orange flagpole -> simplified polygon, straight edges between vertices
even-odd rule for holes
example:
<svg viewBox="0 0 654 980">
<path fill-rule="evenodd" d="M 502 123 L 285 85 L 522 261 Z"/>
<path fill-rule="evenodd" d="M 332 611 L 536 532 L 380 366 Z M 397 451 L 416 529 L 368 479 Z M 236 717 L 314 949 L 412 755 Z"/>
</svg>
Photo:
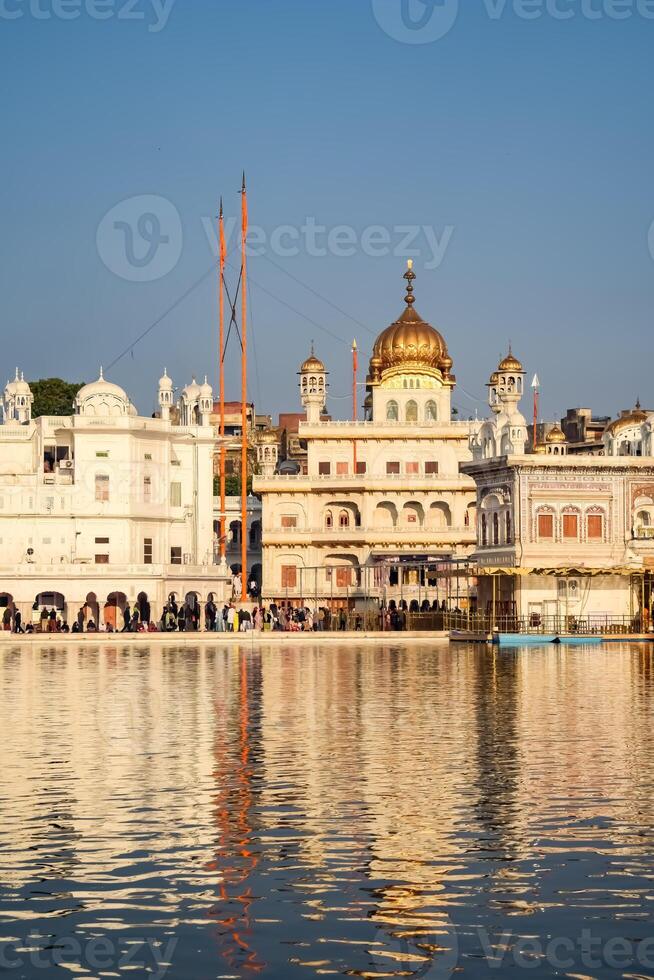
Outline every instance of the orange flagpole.
<svg viewBox="0 0 654 980">
<path fill-rule="evenodd" d="M 353 367 L 353 421 L 356 423 L 358 415 L 357 398 L 357 385 L 358 363 L 358 351 L 356 339 L 354 339 L 352 345 Z M 357 442 L 355 438 L 353 441 L 353 457 L 354 471 L 353 475 L 356 475 L 357 465 Z"/>
<path fill-rule="evenodd" d="M 242 191 L 242 233 L 241 240 L 242 262 L 241 298 L 242 304 L 242 323 L 241 327 L 242 341 L 242 437 L 241 470 L 241 562 L 242 596 L 246 598 L 248 568 L 247 567 L 247 544 L 248 540 L 247 515 L 248 444 L 247 431 L 247 265 L 246 246 L 248 227 L 248 214 L 245 175 L 243 172 Z"/>
<path fill-rule="evenodd" d="M 220 267 L 219 280 L 219 361 L 220 437 L 220 512 L 219 531 L 220 551 L 221 563 L 226 559 L 226 487 L 225 474 L 226 466 L 225 435 L 225 394 L 224 371 L 224 275 L 226 254 L 222 197 L 221 199 L 219 217 L 219 263 Z"/>
</svg>

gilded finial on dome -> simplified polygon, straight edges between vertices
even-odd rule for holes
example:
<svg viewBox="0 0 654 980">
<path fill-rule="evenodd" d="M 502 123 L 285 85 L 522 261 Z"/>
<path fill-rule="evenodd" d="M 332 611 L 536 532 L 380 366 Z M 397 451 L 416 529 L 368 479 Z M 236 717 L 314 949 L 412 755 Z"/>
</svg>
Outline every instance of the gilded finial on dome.
<svg viewBox="0 0 654 980">
<path fill-rule="evenodd" d="M 413 270 L 413 260 L 408 258 L 407 265 L 407 270 L 403 278 L 408 282 L 407 291 L 405 297 L 405 301 L 408 306 L 412 306 L 415 302 L 415 298 L 413 294 L 413 281 L 417 278 Z"/>
</svg>

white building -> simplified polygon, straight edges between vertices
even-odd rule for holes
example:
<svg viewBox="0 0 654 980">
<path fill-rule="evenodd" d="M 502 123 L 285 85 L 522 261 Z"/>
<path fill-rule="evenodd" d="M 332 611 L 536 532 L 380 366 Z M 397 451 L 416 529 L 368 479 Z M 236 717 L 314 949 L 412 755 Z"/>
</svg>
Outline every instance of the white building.
<svg viewBox="0 0 654 980">
<path fill-rule="evenodd" d="M 259 458 L 261 474 L 254 485 L 263 502 L 263 596 L 280 601 L 314 600 L 334 606 L 353 605 L 359 597 L 372 594 L 384 598 L 436 598 L 439 561 L 468 554 L 475 542 L 474 482 L 459 472 L 459 464 L 470 459 L 469 439 L 475 423 L 452 421 L 451 396 L 455 383 L 451 359 L 443 336 L 420 317 L 414 307 L 413 274 L 411 266 L 405 276 L 408 286 L 403 314 L 378 336 L 373 348 L 368 379 L 364 421 L 320 421 L 328 391 L 328 371 L 313 352 L 300 368 L 300 397 L 308 420 L 300 424 L 299 437 L 307 443 L 307 474 L 280 475 L 277 471 L 277 453 L 263 438 Z"/>
<path fill-rule="evenodd" d="M 139 417 L 124 390 L 101 377 L 78 392 L 72 416 L 31 418 L 32 392 L 17 371 L 15 380 L 7 385 L 2 403 L 4 423 L 0 428 L 0 606 L 17 606 L 28 621 L 34 602 L 59 609 L 62 619 L 74 620 L 80 607 L 97 622 L 112 622 L 127 602 L 149 600 L 154 619 L 171 591 L 181 598 L 192 592 L 203 602 L 211 591 L 220 596 L 227 579 L 213 563 L 213 456 L 217 438 L 208 420 L 214 403 L 210 386 L 193 384 L 180 392 L 179 407 L 182 424 L 173 424 L 170 415 L 175 399 L 172 381 L 165 372 L 159 383 L 160 418 Z"/>
<path fill-rule="evenodd" d="M 654 566 L 654 462 L 651 439 L 652 418 L 638 408 L 608 425 L 603 437 L 605 454 L 568 454 L 565 434 L 555 425 L 533 453 L 526 453 L 526 432 L 518 404 L 525 385 L 523 367 L 511 354 L 508 372 L 506 359 L 490 379 L 490 402 L 493 414 L 470 439 L 474 461 L 463 466 L 464 472 L 474 478 L 477 487 L 478 537 L 475 557 L 479 572 L 479 613 L 488 614 L 510 631 L 513 619 L 535 626 L 546 621 L 599 627 L 606 622 L 648 625 L 651 613 Z"/>
</svg>

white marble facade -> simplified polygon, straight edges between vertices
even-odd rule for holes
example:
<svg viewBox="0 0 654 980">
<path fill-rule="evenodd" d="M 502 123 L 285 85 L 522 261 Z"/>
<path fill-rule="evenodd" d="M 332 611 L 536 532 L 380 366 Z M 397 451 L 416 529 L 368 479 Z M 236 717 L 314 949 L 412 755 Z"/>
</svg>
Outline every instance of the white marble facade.
<svg viewBox="0 0 654 980">
<path fill-rule="evenodd" d="M 171 591 L 181 598 L 194 591 L 201 602 L 212 592 L 220 596 L 224 585 L 213 556 L 213 456 L 217 440 L 208 419 L 213 396 L 209 386 L 190 385 L 181 392 L 178 407 L 183 423 L 170 421 L 175 391 L 166 372 L 159 383 L 160 418 L 139 417 L 125 390 L 102 377 L 81 389 L 75 400 L 73 416 L 31 418 L 32 394 L 19 373 L 7 386 L 3 401 L 4 424 L 0 426 L 0 605 L 18 606 L 27 622 L 34 602 L 57 607 L 62 619 L 74 620 L 80 606 L 87 606 L 87 618 L 113 619 L 126 603 L 146 595 L 156 616 Z"/>
</svg>

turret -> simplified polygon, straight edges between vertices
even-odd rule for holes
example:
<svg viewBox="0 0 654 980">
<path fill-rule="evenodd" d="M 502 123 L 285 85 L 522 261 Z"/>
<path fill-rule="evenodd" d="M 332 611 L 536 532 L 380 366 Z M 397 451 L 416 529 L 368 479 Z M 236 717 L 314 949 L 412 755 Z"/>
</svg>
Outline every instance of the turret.
<svg viewBox="0 0 654 980">
<path fill-rule="evenodd" d="M 259 437 L 256 448 L 257 458 L 257 462 L 260 473 L 264 478 L 269 478 L 274 475 L 279 459 L 279 435 L 276 429 L 266 429 Z"/>
<path fill-rule="evenodd" d="M 174 388 L 172 380 L 167 374 L 166 368 L 164 374 L 159 380 L 158 393 L 158 402 L 160 409 L 160 415 L 163 420 L 170 420 L 170 412 L 173 405 L 174 392 Z"/>
<path fill-rule="evenodd" d="M 208 382 L 207 376 L 205 375 L 204 384 L 200 387 L 199 400 L 199 411 L 202 426 L 209 426 L 211 414 L 213 410 L 213 390 L 211 386 Z"/>
<path fill-rule="evenodd" d="M 327 374 L 324 363 L 316 357 L 312 346 L 310 356 L 302 365 L 299 372 L 301 401 L 306 413 L 308 423 L 316 423 L 320 421 L 320 417 L 324 410 L 328 386 L 327 381 Z"/>
</svg>

